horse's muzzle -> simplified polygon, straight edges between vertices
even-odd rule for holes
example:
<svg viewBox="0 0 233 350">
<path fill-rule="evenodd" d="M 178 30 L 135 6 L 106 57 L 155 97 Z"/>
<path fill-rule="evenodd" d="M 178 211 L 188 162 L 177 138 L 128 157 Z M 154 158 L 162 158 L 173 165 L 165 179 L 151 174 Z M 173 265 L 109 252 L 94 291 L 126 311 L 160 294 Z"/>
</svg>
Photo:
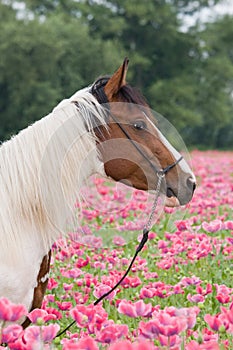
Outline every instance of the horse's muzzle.
<svg viewBox="0 0 233 350">
<path fill-rule="evenodd" d="M 178 190 L 175 190 L 168 186 L 166 190 L 166 200 L 165 205 L 170 207 L 174 207 L 187 204 L 187 203 L 191 201 L 194 192 L 196 187 L 196 182 L 194 178 L 195 177 L 189 176 L 186 181 L 185 186 L 181 186 Z"/>
</svg>

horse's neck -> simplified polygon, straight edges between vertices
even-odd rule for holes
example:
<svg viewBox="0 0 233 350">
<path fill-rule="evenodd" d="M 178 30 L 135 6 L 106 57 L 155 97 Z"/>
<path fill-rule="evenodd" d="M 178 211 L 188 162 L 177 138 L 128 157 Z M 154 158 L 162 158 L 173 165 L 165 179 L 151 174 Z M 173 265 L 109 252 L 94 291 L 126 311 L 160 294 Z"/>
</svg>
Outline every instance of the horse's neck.
<svg viewBox="0 0 233 350">
<path fill-rule="evenodd" d="M 2 206 L 0 213 L 0 238 L 7 234 L 8 245 L 15 241 L 31 236 L 35 233 L 41 235 L 46 250 L 61 233 L 64 228 L 69 211 L 73 207 L 83 181 L 92 174 L 96 172 L 103 173 L 103 165 L 99 160 L 94 136 L 86 130 L 83 117 L 75 106 L 69 99 L 57 106 L 52 113 L 21 132 L 14 138 L 1 146 L 0 159 L 1 171 L 0 175 L 1 179 L 0 195 Z M 86 110 L 88 115 L 88 105 L 87 100 L 90 96 L 86 95 L 84 101 L 87 105 Z M 77 95 L 78 102 L 82 105 L 83 100 Z M 92 112 L 96 113 L 95 105 Z"/>
</svg>

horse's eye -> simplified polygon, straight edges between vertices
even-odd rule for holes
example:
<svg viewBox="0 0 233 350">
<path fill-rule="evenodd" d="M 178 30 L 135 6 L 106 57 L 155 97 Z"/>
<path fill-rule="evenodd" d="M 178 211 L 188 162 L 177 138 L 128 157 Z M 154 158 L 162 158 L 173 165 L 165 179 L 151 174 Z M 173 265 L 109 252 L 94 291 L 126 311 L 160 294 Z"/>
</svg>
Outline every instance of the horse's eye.
<svg viewBox="0 0 233 350">
<path fill-rule="evenodd" d="M 146 128 L 146 123 L 144 121 L 140 120 L 138 121 L 137 121 L 133 123 L 133 127 L 137 130 L 145 130 Z"/>
</svg>

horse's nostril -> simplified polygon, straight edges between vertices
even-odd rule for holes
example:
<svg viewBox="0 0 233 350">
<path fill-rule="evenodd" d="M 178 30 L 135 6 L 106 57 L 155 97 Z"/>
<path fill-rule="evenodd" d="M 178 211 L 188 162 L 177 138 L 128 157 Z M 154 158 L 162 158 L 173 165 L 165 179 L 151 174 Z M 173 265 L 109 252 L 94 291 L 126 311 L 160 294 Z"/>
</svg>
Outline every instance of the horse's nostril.
<svg viewBox="0 0 233 350">
<path fill-rule="evenodd" d="M 196 183 L 194 179 L 191 177 L 190 176 L 187 180 L 187 185 L 188 187 L 192 192 L 193 193 L 196 187 Z"/>
</svg>

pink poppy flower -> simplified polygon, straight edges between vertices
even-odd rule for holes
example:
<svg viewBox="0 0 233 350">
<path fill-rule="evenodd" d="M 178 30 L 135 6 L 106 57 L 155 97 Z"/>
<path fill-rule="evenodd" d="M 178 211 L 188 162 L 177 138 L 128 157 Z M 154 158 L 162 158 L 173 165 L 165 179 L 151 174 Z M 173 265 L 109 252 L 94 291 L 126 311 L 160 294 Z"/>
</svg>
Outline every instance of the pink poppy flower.
<svg viewBox="0 0 233 350">
<path fill-rule="evenodd" d="M 21 334 L 22 334 L 23 330 L 22 326 L 16 324 L 12 324 L 2 329 L 2 336 L 1 341 L 2 343 L 6 343 L 8 344 L 13 342 L 18 339 Z"/>
<path fill-rule="evenodd" d="M 97 330 L 101 329 L 103 323 L 107 320 L 108 316 L 108 315 L 104 309 L 99 305 L 95 306 L 95 305 L 84 306 L 86 305 L 77 305 L 76 307 L 70 310 L 70 314 L 72 318 L 76 321 L 78 326 L 82 328 L 84 327 L 88 329 L 88 331 L 92 334 Z"/>
<path fill-rule="evenodd" d="M 187 329 L 190 329 L 194 327 L 196 323 L 196 318 L 200 311 L 200 310 L 198 307 L 194 306 L 195 307 L 188 308 L 184 308 L 176 309 L 175 311 L 175 315 L 179 317 L 184 317 L 186 321 L 187 325 Z"/>
<path fill-rule="evenodd" d="M 185 220 L 178 220 L 180 221 L 176 221 L 175 224 L 177 228 L 179 231 L 183 231 L 186 230 L 190 228 L 190 224 Z"/>
<path fill-rule="evenodd" d="M 227 230 L 233 230 L 233 221 L 229 221 L 231 220 L 227 221 L 224 223 L 224 229 Z"/>
<path fill-rule="evenodd" d="M 87 255 L 86 259 L 81 258 L 81 257 L 77 260 L 76 265 L 77 268 L 82 268 L 88 265 L 90 261 L 90 259 Z"/>
<path fill-rule="evenodd" d="M 27 311 L 24 305 L 19 304 L 15 304 L 11 302 L 6 298 L 0 298 L 0 320 L 4 321 L 8 321 L 13 322 L 17 321 L 23 316 L 27 314 Z"/>
<path fill-rule="evenodd" d="M 105 323 L 97 335 L 97 339 L 99 342 L 109 344 L 115 342 L 121 338 L 124 337 L 128 336 L 128 326 L 123 324 L 116 324 L 111 320 Z"/>
<path fill-rule="evenodd" d="M 97 299 L 99 298 L 110 290 L 111 290 L 111 287 L 105 284 L 101 284 L 97 286 L 96 286 L 94 291 L 93 294 Z M 110 300 L 114 299 L 114 298 L 116 295 L 117 291 L 115 290 L 109 294 L 105 299 Z"/>
<path fill-rule="evenodd" d="M 63 350 L 74 350 L 78 349 L 87 350 L 99 350 L 99 348 L 97 344 L 93 338 L 89 337 L 84 337 L 86 338 L 83 338 L 78 341 L 76 341 L 72 339 L 66 339 L 65 343 L 64 341 L 63 344 Z"/>
<path fill-rule="evenodd" d="M 189 293 L 187 296 L 187 300 L 194 303 L 204 302 L 205 298 L 204 296 L 200 294 L 196 294 L 192 295 Z"/>
<path fill-rule="evenodd" d="M 213 233 L 218 231 L 222 229 L 222 222 L 219 220 L 215 220 L 209 223 L 205 222 L 202 223 L 202 228 L 206 231 L 210 233 Z"/>
<path fill-rule="evenodd" d="M 35 309 L 32 311 L 27 315 L 31 322 L 35 324 L 37 323 L 38 319 L 43 320 L 41 321 L 46 322 L 50 320 L 55 320 L 56 318 L 57 317 L 53 314 L 49 314 L 46 310 L 39 309 Z"/>
<path fill-rule="evenodd" d="M 38 327 L 40 326 L 32 326 L 30 327 L 25 329 L 23 336 L 23 340 L 26 344 L 26 349 L 28 350 L 37 348 L 37 344 L 41 346 L 42 342 L 51 342 L 55 337 L 60 328 L 61 327 L 57 324 L 51 324 L 47 326 Z"/>
<path fill-rule="evenodd" d="M 211 316 L 213 315 L 207 314 L 204 317 L 205 322 L 206 322 L 212 330 L 217 331 L 218 331 L 220 326 L 224 325 L 224 327 L 225 327 L 223 319 L 220 318 L 219 315 Z"/>
<path fill-rule="evenodd" d="M 148 238 L 150 240 L 151 240 L 155 239 L 157 235 L 156 234 L 156 233 L 151 231 L 150 233 L 149 231 Z"/>
<path fill-rule="evenodd" d="M 28 348 L 30 344 L 30 348 L 28 349 L 32 349 L 34 348 L 36 343 L 40 343 L 41 341 L 40 337 L 41 333 L 41 328 L 38 326 L 31 326 L 27 328 L 26 328 L 23 334 L 23 338 L 22 336 L 24 342 L 27 346 Z"/>
<path fill-rule="evenodd" d="M 76 321 L 79 327 L 87 327 L 90 322 L 94 319 L 95 311 L 92 306 L 77 305 L 76 307 L 69 311 L 72 318 Z"/>
<path fill-rule="evenodd" d="M 177 349 L 180 349 L 181 339 L 178 335 L 166 336 L 159 334 L 158 337 L 158 339 L 162 347 L 168 347 L 169 345 L 169 349 L 174 349 L 174 347 L 177 347 Z"/>
<path fill-rule="evenodd" d="M 129 341 L 128 340 L 124 340 L 124 341 L 117 342 L 113 344 L 109 347 L 109 350 L 134 350 L 135 348 L 133 344 Z"/>
<path fill-rule="evenodd" d="M 115 343 L 111 345 L 110 346 L 108 350 L 154 350 L 156 349 L 153 344 L 152 344 L 147 341 L 145 341 L 137 343 L 132 343 L 127 340 L 123 340 Z"/>
<path fill-rule="evenodd" d="M 205 295 L 212 293 L 212 285 L 209 283 L 208 283 L 205 290 L 200 286 L 200 285 L 196 287 L 196 291 L 198 294 L 202 294 L 203 296 L 207 296 Z"/>
<path fill-rule="evenodd" d="M 55 317 L 54 319 L 58 320 L 62 318 L 62 313 L 57 310 L 56 308 L 50 307 L 46 307 L 46 310 L 49 315 L 50 318 L 50 315 L 54 315 Z"/>
<path fill-rule="evenodd" d="M 140 321 L 139 328 L 139 332 L 145 337 L 151 339 L 153 339 L 159 335 L 170 337 L 174 335 L 177 335 L 188 327 L 185 318 L 183 317 L 178 317 L 169 315 L 169 313 L 165 311 L 161 310 L 156 313 L 156 317 L 148 322 L 147 323 L 141 322 Z"/>
<path fill-rule="evenodd" d="M 221 310 L 222 312 L 226 317 L 232 326 L 233 324 L 233 302 L 232 302 L 229 308 L 229 309 L 224 308 L 226 307 L 221 307 Z"/>
<path fill-rule="evenodd" d="M 187 344 L 185 349 L 188 350 L 220 350 L 220 348 L 217 342 L 213 341 L 202 343 L 204 344 L 199 344 L 199 343 L 193 340 Z"/>
<path fill-rule="evenodd" d="M 63 283 L 63 289 L 66 291 L 68 291 L 72 289 L 73 287 L 73 283 L 69 284 L 65 283 Z"/>
<path fill-rule="evenodd" d="M 118 246 L 122 246 L 126 244 L 125 239 L 123 237 L 119 236 L 114 236 L 113 240 L 113 244 L 114 244 Z"/>
<path fill-rule="evenodd" d="M 216 298 L 219 302 L 223 304 L 228 303 L 231 301 L 231 296 L 227 294 L 220 293 L 218 294 L 217 294 Z"/>
<path fill-rule="evenodd" d="M 45 342 L 49 342 L 53 340 L 56 336 L 56 335 L 60 329 L 60 326 L 57 324 L 49 324 L 51 325 L 43 326 L 42 327 L 42 340 Z"/>
<path fill-rule="evenodd" d="M 52 278 L 49 278 L 48 285 L 47 284 L 47 289 L 50 290 L 54 289 L 58 287 L 58 283 Z"/>
<path fill-rule="evenodd" d="M 142 282 L 140 278 L 136 276 L 136 277 L 127 276 L 122 282 L 121 285 L 125 288 L 132 287 L 134 288 L 142 284 Z"/>
<path fill-rule="evenodd" d="M 84 273 L 78 268 L 73 268 L 71 269 L 67 269 L 69 270 L 63 269 L 60 270 L 62 276 L 75 279 L 81 276 Z M 73 285 L 72 286 L 73 288 Z M 64 287 L 65 289 L 65 286 Z"/>
<path fill-rule="evenodd" d="M 142 300 L 136 301 L 138 302 L 133 303 L 124 299 L 125 300 L 121 300 L 118 306 L 118 312 L 128 316 L 131 317 L 139 317 L 143 316 L 144 317 L 148 317 L 152 312 L 152 306 L 149 302 L 149 304 L 145 304 Z"/>
<path fill-rule="evenodd" d="M 71 302 L 66 302 L 68 301 L 61 302 L 57 301 L 56 304 L 58 305 L 59 309 L 63 311 L 70 310 L 72 307 L 73 306 Z"/>
<path fill-rule="evenodd" d="M 143 287 L 142 289 L 141 287 L 140 294 L 140 298 L 142 299 L 149 298 L 153 298 L 155 294 L 156 290 L 155 288 L 151 288 Z"/>
</svg>

